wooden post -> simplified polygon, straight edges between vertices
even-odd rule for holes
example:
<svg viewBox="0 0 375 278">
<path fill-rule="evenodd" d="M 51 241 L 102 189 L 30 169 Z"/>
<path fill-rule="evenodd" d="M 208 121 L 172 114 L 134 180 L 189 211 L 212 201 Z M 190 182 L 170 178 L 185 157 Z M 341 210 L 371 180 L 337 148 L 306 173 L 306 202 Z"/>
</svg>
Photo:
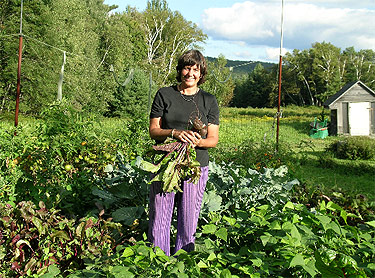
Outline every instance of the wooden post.
<svg viewBox="0 0 375 278">
<path fill-rule="evenodd" d="M 23 40 L 22 27 L 22 17 L 23 5 L 23 1 L 21 0 L 21 10 L 20 25 L 19 44 L 18 64 L 17 81 L 17 89 L 16 98 L 15 117 L 15 127 L 19 126 L 18 125 L 18 122 L 19 106 L 20 93 L 21 81 L 20 83 L 21 77 L 21 71 L 22 51 Z M 16 132 L 15 130 L 15 134 L 16 136 Z"/>
</svg>

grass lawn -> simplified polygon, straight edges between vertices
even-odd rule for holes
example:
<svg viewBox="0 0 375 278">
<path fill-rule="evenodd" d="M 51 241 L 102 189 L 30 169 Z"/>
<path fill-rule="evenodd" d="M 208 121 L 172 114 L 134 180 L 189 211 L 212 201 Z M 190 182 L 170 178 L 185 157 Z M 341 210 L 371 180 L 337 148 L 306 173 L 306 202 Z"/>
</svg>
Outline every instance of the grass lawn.
<svg viewBox="0 0 375 278">
<path fill-rule="evenodd" d="M 370 201 L 375 201 L 375 160 L 366 161 L 335 159 L 326 149 L 328 145 L 342 137 L 330 136 L 323 139 L 313 139 L 309 137 L 310 123 L 322 112 L 322 108 L 314 107 L 291 107 L 283 108 L 283 115 L 280 120 L 279 137 L 279 147 L 281 158 L 288 166 L 291 173 L 298 179 L 309 187 L 319 187 L 324 191 L 341 191 L 365 195 Z M 221 108 L 220 141 L 216 150 L 211 154 L 215 158 L 225 159 L 224 152 L 235 150 L 242 144 L 254 143 L 267 141 L 272 143 L 276 142 L 276 121 L 274 117 L 276 109 L 245 109 Z M 252 157 L 246 157 L 242 162 L 246 165 L 246 158 L 250 161 Z"/>
</svg>

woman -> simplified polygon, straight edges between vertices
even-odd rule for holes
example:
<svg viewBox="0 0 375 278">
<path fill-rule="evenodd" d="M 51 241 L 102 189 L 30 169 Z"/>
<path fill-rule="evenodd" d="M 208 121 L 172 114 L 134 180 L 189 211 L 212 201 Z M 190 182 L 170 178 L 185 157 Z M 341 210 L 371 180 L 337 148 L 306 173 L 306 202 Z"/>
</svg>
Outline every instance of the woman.
<svg viewBox="0 0 375 278">
<path fill-rule="evenodd" d="M 176 68 L 178 85 L 159 89 L 154 99 L 151 109 L 149 131 L 151 138 L 162 143 L 168 136 L 183 142 L 187 142 L 194 146 L 197 154 L 196 160 L 200 162 L 201 174 L 198 184 L 192 184 L 185 180 L 181 186 L 183 193 L 162 193 L 160 182 L 156 182 L 151 185 L 150 198 L 149 231 L 149 241 L 159 247 L 169 256 L 170 252 L 170 229 L 175 199 L 177 207 L 177 235 L 174 253 L 181 249 L 188 251 L 194 250 L 195 233 L 201 206 L 203 195 L 208 177 L 208 166 L 209 160 L 207 148 L 215 147 L 218 143 L 219 125 L 219 108 L 215 97 L 199 88 L 198 85 L 204 83 L 207 67 L 204 56 L 198 50 L 189 50 L 180 57 Z M 207 134 L 202 136 L 197 132 L 190 129 L 189 125 L 195 119 L 200 119 L 207 127 Z"/>
</svg>

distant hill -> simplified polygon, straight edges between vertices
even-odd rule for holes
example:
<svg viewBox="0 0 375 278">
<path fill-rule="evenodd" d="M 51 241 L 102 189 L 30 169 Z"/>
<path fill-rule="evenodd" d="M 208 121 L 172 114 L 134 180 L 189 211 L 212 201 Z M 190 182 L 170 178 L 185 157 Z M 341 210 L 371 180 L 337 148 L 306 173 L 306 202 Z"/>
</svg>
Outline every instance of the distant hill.
<svg viewBox="0 0 375 278">
<path fill-rule="evenodd" d="M 259 63 L 265 68 L 268 69 L 275 65 L 275 63 L 266 62 L 254 61 L 245 61 L 231 60 L 227 59 L 227 63 L 226 67 L 233 67 L 233 74 L 236 75 L 246 75 L 253 71 L 256 65 Z M 211 62 L 216 62 L 217 58 L 210 57 L 206 57 L 207 60 Z"/>
</svg>

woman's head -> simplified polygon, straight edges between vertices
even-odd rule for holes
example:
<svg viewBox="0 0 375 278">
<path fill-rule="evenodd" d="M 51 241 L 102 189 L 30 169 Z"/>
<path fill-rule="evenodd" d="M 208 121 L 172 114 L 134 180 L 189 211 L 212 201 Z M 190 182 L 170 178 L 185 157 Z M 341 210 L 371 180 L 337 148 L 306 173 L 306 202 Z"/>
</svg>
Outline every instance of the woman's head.
<svg viewBox="0 0 375 278">
<path fill-rule="evenodd" d="M 180 56 L 177 66 L 176 65 L 177 74 L 176 78 L 178 82 L 182 82 L 181 75 L 182 71 L 185 67 L 197 65 L 199 67 L 200 73 L 200 78 L 198 82 L 198 85 L 203 84 L 205 81 L 205 77 L 207 73 L 207 66 L 206 61 L 204 57 L 200 51 L 196 50 L 188 50 Z"/>
</svg>

